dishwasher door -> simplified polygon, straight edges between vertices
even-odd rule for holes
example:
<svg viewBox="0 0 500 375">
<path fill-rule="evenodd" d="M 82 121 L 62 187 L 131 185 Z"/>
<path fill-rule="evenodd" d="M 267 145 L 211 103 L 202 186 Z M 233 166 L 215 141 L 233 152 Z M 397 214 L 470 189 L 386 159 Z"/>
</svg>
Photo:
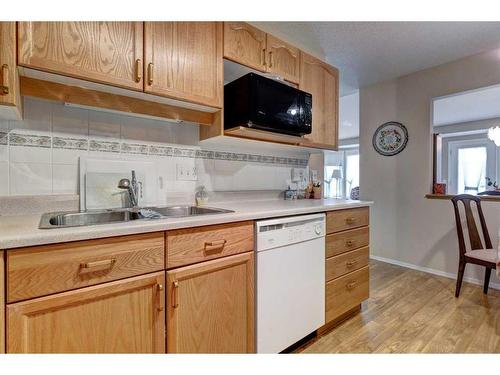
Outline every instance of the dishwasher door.
<svg viewBox="0 0 500 375">
<path fill-rule="evenodd" d="M 325 324 L 325 237 L 320 237 L 314 239 L 257 252 L 257 338 L 257 353 L 279 353 Z"/>
</svg>

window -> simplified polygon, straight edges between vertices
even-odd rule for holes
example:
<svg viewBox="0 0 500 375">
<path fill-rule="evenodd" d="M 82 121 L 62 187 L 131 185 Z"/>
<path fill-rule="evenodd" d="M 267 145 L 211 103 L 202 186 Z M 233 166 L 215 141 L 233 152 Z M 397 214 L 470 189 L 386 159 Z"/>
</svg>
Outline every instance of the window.
<svg viewBox="0 0 500 375">
<path fill-rule="evenodd" d="M 470 194 L 474 195 L 487 189 L 486 182 L 486 176 L 496 181 L 500 175 L 497 163 L 497 153 L 500 154 L 494 144 L 483 136 L 449 136 L 444 139 L 443 146 L 443 151 L 448 150 L 448 159 L 447 166 L 443 165 L 441 179 L 444 181 L 448 180 L 448 194 Z"/>
<path fill-rule="evenodd" d="M 352 147 L 336 152 L 325 153 L 325 167 L 324 174 L 325 178 L 324 187 L 325 185 L 324 194 L 326 198 L 350 198 L 352 188 L 359 187 L 359 147 Z"/>
<path fill-rule="evenodd" d="M 345 171 L 344 176 L 345 174 L 345 197 L 348 198 L 350 197 L 351 190 L 356 187 L 359 187 L 359 148 L 354 150 L 349 150 L 345 151 Z"/>
</svg>

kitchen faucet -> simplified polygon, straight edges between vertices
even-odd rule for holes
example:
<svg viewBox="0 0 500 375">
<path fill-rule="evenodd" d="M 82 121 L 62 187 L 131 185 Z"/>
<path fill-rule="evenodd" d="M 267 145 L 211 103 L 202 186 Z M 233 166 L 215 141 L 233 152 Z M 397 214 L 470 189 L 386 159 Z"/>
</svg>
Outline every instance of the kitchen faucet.
<svg viewBox="0 0 500 375">
<path fill-rule="evenodd" d="M 137 208 L 138 206 L 138 185 L 141 184 L 141 188 L 142 188 L 142 184 L 137 182 L 135 170 L 131 170 L 132 179 L 130 180 L 126 178 L 121 179 L 118 184 L 118 188 L 122 189 L 126 189 L 128 191 L 130 204 L 132 208 Z"/>
</svg>

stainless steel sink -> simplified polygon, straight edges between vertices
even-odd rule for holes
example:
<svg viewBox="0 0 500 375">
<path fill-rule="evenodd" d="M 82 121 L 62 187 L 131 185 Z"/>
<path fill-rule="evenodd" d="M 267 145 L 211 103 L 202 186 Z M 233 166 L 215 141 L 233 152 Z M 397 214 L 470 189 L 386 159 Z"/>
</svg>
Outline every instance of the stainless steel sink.
<svg viewBox="0 0 500 375">
<path fill-rule="evenodd" d="M 184 205 L 186 206 L 176 206 L 158 207 L 154 207 L 148 208 L 166 217 L 184 217 L 202 215 L 224 213 L 229 213 L 234 211 L 222 209 L 206 207 L 190 206 Z"/>
<path fill-rule="evenodd" d="M 129 222 L 127 221 L 142 219 L 143 217 L 138 213 L 127 210 L 108 210 L 104 211 L 78 212 L 69 212 L 49 213 L 42 215 L 39 228 L 44 229 L 50 228 L 84 226 L 122 222 Z"/>
<path fill-rule="evenodd" d="M 61 228 L 68 227 L 85 226 L 125 222 L 136 220 L 155 219 L 177 217 L 185 217 L 212 214 L 233 212 L 234 211 L 214 208 L 190 206 L 168 206 L 166 207 L 149 207 L 144 209 L 160 214 L 153 218 L 149 218 L 142 215 L 138 209 L 121 209 L 97 211 L 75 212 L 63 212 L 47 213 L 42 215 L 39 227 L 41 229 Z"/>
</svg>

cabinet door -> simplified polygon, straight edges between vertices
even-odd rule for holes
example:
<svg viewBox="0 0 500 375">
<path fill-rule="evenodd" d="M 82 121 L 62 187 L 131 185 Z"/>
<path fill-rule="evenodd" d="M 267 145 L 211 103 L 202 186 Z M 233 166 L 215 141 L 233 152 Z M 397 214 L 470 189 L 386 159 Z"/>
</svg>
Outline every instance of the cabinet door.
<svg viewBox="0 0 500 375">
<path fill-rule="evenodd" d="M 5 333 L 4 329 L 5 327 L 5 290 L 4 279 L 5 281 L 4 272 L 4 256 L 3 251 L 0 251 L 0 354 L 5 352 Z"/>
<path fill-rule="evenodd" d="M 19 53 L 18 57 L 19 65 L 112 85 L 139 90 L 143 89 L 142 73 L 143 45 L 143 22 L 19 22 L 18 32 Z"/>
<path fill-rule="evenodd" d="M 172 353 L 254 353 L 254 269 L 253 252 L 249 252 L 181 268 L 167 272 L 168 297 L 167 322 L 167 352 Z"/>
<path fill-rule="evenodd" d="M 7 306 L 7 352 L 12 353 L 165 353 L 164 325 L 165 321 L 164 300 L 164 272 L 161 272 L 122 280 L 16 303 Z"/>
<path fill-rule="evenodd" d="M 301 66 L 300 89 L 312 94 L 313 115 L 312 128 L 312 133 L 305 137 L 315 143 L 322 144 L 334 149 L 337 147 L 338 141 L 338 71 L 315 57 L 302 53 Z"/>
<path fill-rule="evenodd" d="M 18 77 L 16 69 L 16 22 L 0 22 L 0 119 L 15 120 L 20 120 L 20 114 L 19 110 L 20 106 L 19 87 Z M 0 139 L 2 138 L 0 133 Z"/>
<path fill-rule="evenodd" d="M 267 45 L 266 49 L 267 53 L 267 71 L 283 78 L 288 81 L 295 83 L 299 83 L 300 73 L 300 50 L 297 48 L 287 43 L 280 40 L 269 34 L 267 34 Z"/>
<path fill-rule="evenodd" d="M 145 22 L 145 68 L 146 80 L 145 91 L 154 94 L 216 107 L 222 107 L 223 81 L 223 64 L 222 51 L 223 47 L 222 34 L 222 23 L 218 22 Z"/>
<path fill-rule="evenodd" d="M 262 71 L 266 71 L 266 33 L 244 22 L 224 22 L 224 57 L 231 60 L 246 66 Z"/>
<path fill-rule="evenodd" d="M 339 98 L 338 94 L 339 92 L 338 71 L 329 67 L 324 69 L 324 124 L 323 139 L 323 143 L 331 146 L 336 149 L 338 146 L 338 122 L 339 112 L 338 108 Z"/>
</svg>

